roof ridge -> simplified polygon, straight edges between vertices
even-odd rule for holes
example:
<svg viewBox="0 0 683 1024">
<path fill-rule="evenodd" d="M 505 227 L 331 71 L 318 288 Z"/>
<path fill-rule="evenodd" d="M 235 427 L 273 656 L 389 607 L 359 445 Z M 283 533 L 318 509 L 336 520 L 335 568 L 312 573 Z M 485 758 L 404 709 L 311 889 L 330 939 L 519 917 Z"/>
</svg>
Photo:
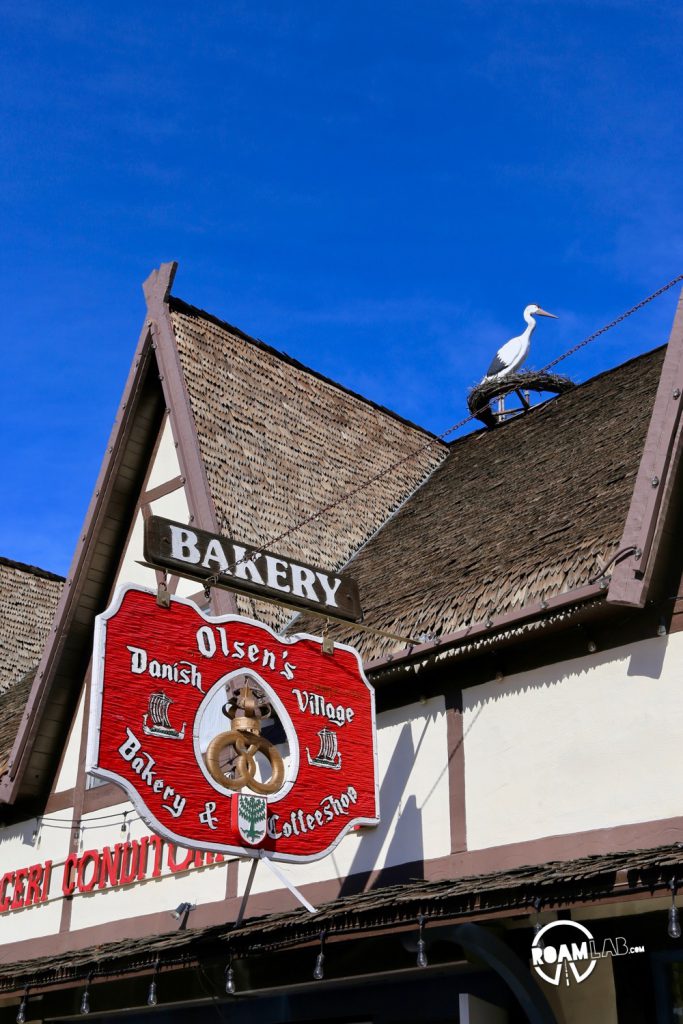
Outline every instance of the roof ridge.
<svg viewBox="0 0 683 1024">
<path fill-rule="evenodd" d="M 525 411 L 523 415 L 516 415 L 496 425 L 494 429 L 496 433 L 517 423 L 526 421 L 528 416 L 541 410 L 560 399 L 569 398 L 579 390 L 607 376 L 618 372 L 638 361 L 651 356 L 655 353 L 666 348 L 668 343 L 662 343 L 625 361 L 601 371 L 583 381 L 576 383 L 569 390 L 538 403 Z M 491 432 L 491 428 L 483 426 L 455 438 L 448 443 L 449 451 L 453 450 L 456 445 L 467 441 L 476 436 L 488 436 Z"/>
<path fill-rule="evenodd" d="M 640 353 L 616 365 L 600 371 L 595 375 L 577 383 L 573 389 L 565 394 L 571 394 L 577 389 L 585 386 L 610 374 L 615 373 L 640 360 L 646 358 L 667 347 L 668 342 L 664 342 L 645 352 Z"/>
<path fill-rule="evenodd" d="M 0 565 L 2 565 L 22 571 L 38 577 L 57 582 L 65 582 L 65 577 L 34 565 L 15 560 L 4 556 L 0 556 Z"/>
<path fill-rule="evenodd" d="M 286 353 L 259 339 L 255 338 L 236 326 L 176 296 L 169 296 L 169 307 L 171 311 L 190 313 L 198 316 L 234 334 L 243 340 L 295 367 L 342 391 L 428 437 L 437 441 L 441 440 L 440 436 L 389 408 L 369 398 L 312 368 Z"/>
</svg>

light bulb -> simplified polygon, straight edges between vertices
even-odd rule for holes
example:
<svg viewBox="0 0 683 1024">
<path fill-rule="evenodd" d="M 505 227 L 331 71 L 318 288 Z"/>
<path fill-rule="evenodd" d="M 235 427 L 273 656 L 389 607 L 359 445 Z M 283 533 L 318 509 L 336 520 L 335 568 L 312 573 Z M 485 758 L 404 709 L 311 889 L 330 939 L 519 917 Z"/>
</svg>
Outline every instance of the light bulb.
<svg viewBox="0 0 683 1024">
<path fill-rule="evenodd" d="M 324 955 L 321 951 L 317 956 L 313 974 L 314 980 L 323 980 L 324 976 Z"/>
<path fill-rule="evenodd" d="M 543 929 L 544 925 L 542 924 L 540 920 L 537 920 L 534 927 L 534 935 L 537 936 L 539 932 Z M 540 940 L 535 942 L 534 944 L 537 948 L 544 949 L 545 945 L 544 940 L 541 938 Z"/>
<path fill-rule="evenodd" d="M 225 990 L 228 995 L 235 995 L 236 990 L 233 967 L 229 965 L 226 970 L 225 977 Z"/>
<path fill-rule="evenodd" d="M 86 1015 L 90 1013 L 90 1009 L 89 992 L 87 987 L 83 994 L 80 1007 L 80 1011 L 81 1015 Z"/>
<path fill-rule="evenodd" d="M 420 937 L 417 943 L 417 961 L 416 959 L 417 966 L 422 968 L 428 966 L 428 961 L 426 953 L 426 944 L 424 939 Z"/>
<path fill-rule="evenodd" d="M 16 1020 L 17 1024 L 25 1024 L 26 1018 L 26 999 L 22 998 L 19 1009 L 17 1013 Z"/>
<path fill-rule="evenodd" d="M 667 929 L 669 937 L 676 939 L 680 938 L 682 934 L 678 911 L 672 899 L 672 904 L 669 910 L 668 921 L 668 927 Z"/>
<path fill-rule="evenodd" d="M 157 1001 L 156 982 L 152 980 L 149 987 L 147 999 L 147 1005 L 152 1006 L 157 1005 Z"/>
</svg>

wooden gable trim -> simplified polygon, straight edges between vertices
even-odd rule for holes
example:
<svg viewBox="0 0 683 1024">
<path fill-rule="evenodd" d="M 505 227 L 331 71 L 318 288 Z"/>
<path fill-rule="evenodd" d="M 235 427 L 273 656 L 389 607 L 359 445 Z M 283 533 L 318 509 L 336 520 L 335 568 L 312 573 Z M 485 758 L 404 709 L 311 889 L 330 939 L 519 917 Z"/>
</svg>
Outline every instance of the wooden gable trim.
<svg viewBox="0 0 683 1024">
<path fill-rule="evenodd" d="M 619 547 L 624 556 L 615 563 L 607 594 L 607 603 L 643 607 L 650 591 L 658 546 L 671 503 L 677 468 L 681 458 L 683 424 L 683 290 L 678 303 L 632 497 Z"/>
<path fill-rule="evenodd" d="M 159 396 L 155 398 L 149 372 L 152 359 L 150 328 L 145 323 L 140 335 L 129 374 L 64 588 L 56 610 L 52 628 L 37 670 L 22 722 L 10 754 L 8 770 L 0 784 L 0 802 L 12 804 L 20 797 L 37 796 L 44 788 L 44 771 L 68 729 L 68 719 L 74 708 L 78 693 L 89 654 L 87 637 L 107 573 L 103 568 L 107 548 L 115 539 L 115 532 L 107 518 L 115 501 L 120 505 L 125 496 L 125 488 L 134 488 L 137 435 L 158 417 Z M 54 683 L 67 661 L 65 689 L 59 693 Z M 73 675 L 78 664 L 77 678 L 68 678 L 68 670 Z"/>
<path fill-rule="evenodd" d="M 217 530 L 216 514 L 203 464 L 190 403 L 175 342 L 169 309 L 169 293 L 178 264 L 168 263 L 153 271 L 143 286 L 147 307 L 145 320 L 96 484 L 52 627 L 9 760 L 7 772 L 0 783 L 0 804 L 42 798 L 48 788 L 45 776 L 55 768 L 71 715 L 74 711 L 91 648 L 93 619 L 106 604 L 124 537 L 122 532 L 140 495 L 149 454 L 156 443 L 165 408 L 169 415 L 192 521 L 207 530 Z M 213 590 L 213 613 L 222 614 L 236 611 L 235 598 L 231 593 Z"/>
<path fill-rule="evenodd" d="M 221 532 L 201 452 L 189 395 L 184 379 L 170 314 L 169 298 L 178 263 L 170 262 L 161 265 L 158 271 L 154 271 L 143 285 L 147 305 L 149 326 L 152 333 L 164 394 L 169 408 L 172 432 L 178 445 L 178 456 L 191 514 L 190 521 L 200 528 L 213 532 Z M 231 592 L 215 589 L 212 593 L 212 614 L 234 613 L 238 610 L 235 597 Z"/>
</svg>

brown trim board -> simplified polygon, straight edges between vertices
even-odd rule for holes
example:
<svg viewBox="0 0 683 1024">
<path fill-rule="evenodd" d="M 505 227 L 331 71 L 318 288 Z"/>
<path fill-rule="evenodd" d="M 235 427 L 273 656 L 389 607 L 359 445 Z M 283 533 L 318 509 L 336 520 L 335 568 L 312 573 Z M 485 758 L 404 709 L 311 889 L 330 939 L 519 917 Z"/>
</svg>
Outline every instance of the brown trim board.
<svg viewBox="0 0 683 1024">
<path fill-rule="evenodd" d="M 141 497 L 141 503 L 147 505 L 181 488 L 185 482 L 184 476 L 177 476 L 149 490 L 145 490 Z"/>
<path fill-rule="evenodd" d="M 57 607 L 52 629 L 41 658 L 27 704 L 26 711 L 10 754 L 9 770 L 0 784 L 0 802 L 12 803 L 18 798 L 26 770 L 40 727 L 42 718 L 50 703 L 48 699 L 58 667 L 74 625 L 84 613 L 80 608 L 86 588 L 90 590 L 94 584 L 88 578 L 88 570 L 95 556 L 98 543 L 107 535 L 103 534 L 103 521 L 110 506 L 127 440 L 132 434 L 145 389 L 151 348 L 151 335 L 146 323 L 142 329 L 114 424 L 62 594 Z M 33 777 L 32 787 L 37 783 Z"/>
<path fill-rule="evenodd" d="M 44 813 L 46 815 L 52 814 L 69 808 L 73 808 L 74 802 L 74 795 L 75 791 L 73 788 L 61 791 L 51 794 L 46 803 Z"/>
<path fill-rule="evenodd" d="M 618 551 L 637 550 L 616 563 L 613 570 L 607 598 L 609 603 L 644 606 L 651 582 L 657 544 L 671 500 L 674 472 L 681 452 L 681 411 L 683 407 L 683 290 L 679 300 L 669 340 L 632 497 Z"/>
<path fill-rule="evenodd" d="M 87 779 L 85 769 L 86 752 L 89 721 L 89 713 L 90 695 L 92 676 L 92 663 L 90 663 L 86 672 L 83 684 L 84 690 L 84 713 L 81 732 L 76 785 L 74 791 L 73 821 L 79 824 L 83 816 Z M 60 923 L 60 932 L 65 932 L 70 930 L 73 899 L 66 897 L 62 903 Z M 80 829 L 75 830 L 71 829 L 68 853 L 71 854 L 77 851 L 80 840 Z"/>
<path fill-rule="evenodd" d="M 458 690 L 448 694 L 446 706 L 448 775 L 451 843 L 451 853 L 458 853 L 467 850 L 466 835 L 465 772 L 465 759 L 462 702 L 462 691 Z"/>
<path fill-rule="evenodd" d="M 192 520 L 198 527 L 214 532 L 219 532 L 217 517 L 201 452 L 189 396 L 185 383 L 169 309 L 169 296 L 177 268 L 176 261 L 162 265 L 148 277 L 143 286 L 147 303 L 148 321 L 154 340 L 166 404 L 170 410 L 171 426 L 178 445 L 178 456 L 182 474 L 186 482 L 186 491 Z M 235 613 L 238 609 L 234 594 L 215 589 L 211 595 L 215 614 Z"/>
</svg>

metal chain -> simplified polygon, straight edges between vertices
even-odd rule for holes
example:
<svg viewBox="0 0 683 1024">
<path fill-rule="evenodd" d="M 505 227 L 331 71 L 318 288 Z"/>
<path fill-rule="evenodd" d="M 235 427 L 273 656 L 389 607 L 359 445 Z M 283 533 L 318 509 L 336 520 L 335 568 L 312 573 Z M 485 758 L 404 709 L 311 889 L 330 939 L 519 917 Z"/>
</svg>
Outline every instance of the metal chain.
<svg viewBox="0 0 683 1024">
<path fill-rule="evenodd" d="M 617 325 L 666 292 L 675 285 L 683 280 L 683 274 L 680 274 L 669 282 L 606 325 L 589 336 L 546 365 L 540 372 L 546 372 L 556 365 Z"/>
<path fill-rule="evenodd" d="M 347 501 L 388 473 L 421 454 L 459 429 L 475 418 L 473 412 L 459 421 L 446 430 L 430 439 L 426 444 L 394 462 L 389 466 L 379 471 L 353 489 L 273 538 L 271 543 L 275 544 Z M 540 372 L 546 372 L 557 364 L 605 333 L 683 280 L 683 274 L 676 277 L 618 317 L 589 336 L 546 365 Z"/>
<path fill-rule="evenodd" d="M 423 445 L 395 461 L 338 498 L 296 523 L 291 527 L 272 538 L 270 543 L 275 544 L 297 532 L 305 526 L 343 504 L 387 474 L 428 450 L 435 444 L 460 429 L 475 418 L 475 414 L 471 413 L 454 424 L 441 433 L 432 437 Z M 603 327 L 588 336 L 542 368 L 540 372 L 546 372 L 602 335 L 669 290 L 683 280 L 682 273 Z M 232 565 L 231 570 L 249 558 L 246 554 L 242 559 Z M 207 582 L 207 589 L 212 581 L 211 577 Z"/>
</svg>

